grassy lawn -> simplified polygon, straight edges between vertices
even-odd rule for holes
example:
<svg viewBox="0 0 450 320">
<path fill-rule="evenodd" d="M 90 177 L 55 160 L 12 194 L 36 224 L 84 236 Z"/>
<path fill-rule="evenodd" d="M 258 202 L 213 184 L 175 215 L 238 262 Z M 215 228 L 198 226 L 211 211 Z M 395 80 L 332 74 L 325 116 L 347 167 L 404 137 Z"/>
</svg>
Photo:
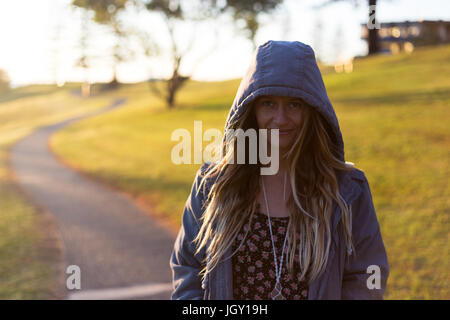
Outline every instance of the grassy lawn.
<svg viewBox="0 0 450 320">
<path fill-rule="evenodd" d="M 353 73 L 343 74 L 327 73 L 324 80 L 338 116 L 345 141 L 346 159 L 364 171 L 369 180 L 391 268 L 386 299 L 449 299 L 449 264 L 450 258 L 449 235 L 450 189 L 448 185 L 450 156 L 450 115 L 448 111 L 450 99 L 450 65 L 450 46 L 417 50 L 411 55 L 383 56 L 355 61 Z M 193 132 L 193 120 L 203 120 L 203 129 L 218 128 L 223 131 L 224 122 L 239 84 L 239 80 L 214 83 L 189 82 L 181 93 L 176 110 L 167 110 L 159 100 L 151 96 L 145 84 L 127 85 L 115 94 L 130 98 L 125 107 L 71 126 L 54 136 L 51 143 L 54 150 L 73 166 L 118 188 L 129 192 L 150 203 L 158 216 L 169 220 L 177 231 L 181 222 L 181 214 L 199 164 L 176 166 L 170 160 L 171 148 L 177 143 L 170 140 L 171 132 L 178 128 L 185 128 Z"/>
<path fill-rule="evenodd" d="M 40 126 L 57 122 L 106 105 L 112 100 L 107 96 L 86 100 L 70 95 L 66 89 L 56 89 L 52 86 L 31 86 L 24 88 L 16 89 L 0 98 L 0 255 L 0 299 L 48 299 L 57 298 L 58 286 L 61 280 L 59 276 L 58 263 L 60 252 L 57 241 L 57 234 L 51 234 L 52 220 L 42 211 L 33 207 L 20 190 L 13 182 L 8 166 L 8 154 L 11 147 L 14 143 Z"/>
</svg>

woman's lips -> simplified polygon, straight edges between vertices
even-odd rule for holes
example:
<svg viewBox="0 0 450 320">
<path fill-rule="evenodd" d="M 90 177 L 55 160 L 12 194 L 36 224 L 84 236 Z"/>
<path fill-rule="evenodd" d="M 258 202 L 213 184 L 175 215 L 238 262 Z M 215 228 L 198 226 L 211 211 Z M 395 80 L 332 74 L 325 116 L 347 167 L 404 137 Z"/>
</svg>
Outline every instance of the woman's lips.
<svg viewBox="0 0 450 320">
<path fill-rule="evenodd" d="M 287 135 L 291 133 L 293 131 L 291 130 L 279 130 L 279 135 Z"/>
<path fill-rule="evenodd" d="M 293 130 L 294 129 L 289 129 L 283 130 L 277 129 L 279 130 L 278 133 L 279 131 L 279 136 L 285 136 L 290 134 Z M 273 128 L 269 130 L 274 130 L 278 128 Z"/>
</svg>

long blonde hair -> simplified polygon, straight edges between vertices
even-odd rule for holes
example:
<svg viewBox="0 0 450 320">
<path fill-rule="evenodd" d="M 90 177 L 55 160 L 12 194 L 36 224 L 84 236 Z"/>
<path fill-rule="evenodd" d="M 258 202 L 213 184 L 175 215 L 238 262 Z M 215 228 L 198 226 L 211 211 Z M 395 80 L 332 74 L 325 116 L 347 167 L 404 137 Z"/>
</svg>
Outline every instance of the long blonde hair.
<svg viewBox="0 0 450 320">
<path fill-rule="evenodd" d="M 291 216 L 288 223 L 287 256 L 289 271 L 293 275 L 295 257 L 297 249 L 301 274 L 299 281 L 304 280 L 309 284 L 323 272 L 327 264 L 331 241 L 331 229 L 332 201 L 335 200 L 342 212 L 344 235 L 349 246 L 354 252 L 354 247 L 351 238 L 351 225 L 349 208 L 340 194 L 335 170 L 351 170 L 348 164 L 338 159 L 336 146 L 328 122 L 312 107 L 307 104 L 304 108 L 301 128 L 295 141 L 286 155 L 288 162 L 289 182 L 293 191 L 286 203 Z M 233 244 L 235 238 L 245 223 L 253 219 L 257 204 L 257 195 L 260 189 L 259 177 L 260 163 L 252 164 L 246 159 L 245 164 L 238 164 L 236 160 L 236 136 L 226 135 L 222 145 L 223 157 L 216 163 L 211 163 L 201 181 L 201 185 L 209 179 L 216 180 L 207 194 L 200 230 L 194 240 L 198 253 L 205 247 L 208 259 L 200 273 L 204 278 L 218 263 Z M 258 128 L 252 102 L 228 127 L 235 129 Z M 248 229 L 239 246 L 247 239 Z M 248 146 L 246 142 L 246 158 L 249 154 Z M 327 244 L 324 237 L 327 233 Z"/>
</svg>

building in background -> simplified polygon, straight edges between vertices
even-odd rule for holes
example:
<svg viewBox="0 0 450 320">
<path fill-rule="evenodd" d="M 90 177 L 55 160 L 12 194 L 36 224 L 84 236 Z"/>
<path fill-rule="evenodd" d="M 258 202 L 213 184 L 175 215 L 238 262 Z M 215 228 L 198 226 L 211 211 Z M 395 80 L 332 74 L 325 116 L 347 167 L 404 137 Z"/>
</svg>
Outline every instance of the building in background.
<svg viewBox="0 0 450 320">
<path fill-rule="evenodd" d="M 432 21 L 422 20 L 420 21 L 409 21 L 399 22 L 381 23 L 378 32 L 380 52 L 396 54 L 401 51 L 412 52 L 415 47 L 433 45 L 445 44 L 450 43 L 450 21 Z M 362 24 L 362 39 L 368 42 L 368 31 L 367 24 Z"/>
</svg>

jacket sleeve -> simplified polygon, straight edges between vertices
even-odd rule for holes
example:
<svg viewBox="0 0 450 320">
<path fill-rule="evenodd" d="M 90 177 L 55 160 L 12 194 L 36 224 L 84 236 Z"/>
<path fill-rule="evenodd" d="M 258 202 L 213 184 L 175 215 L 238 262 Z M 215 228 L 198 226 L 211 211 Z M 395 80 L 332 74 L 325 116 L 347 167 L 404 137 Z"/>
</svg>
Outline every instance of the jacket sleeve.
<svg viewBox="0 0 450 320">
<path fill-rule="evenodd" d="M 381 235 L 380 228 L 374 208 L 372 196 L 368 182 L 364 174 L 360 171 L 362 176 L 360 184 L 362 191 L 359 196 L 352 204 L 352 233 L 355 250 L 345 261 L 342 288 L 342 299 L 356 299 L 360 300 L 373 299 L 377 299 L 382 300 L 386 287 L 387 280 L 389 273 L 389 266 L 386 252 Z"/>
<path fill-rule="evenodd" d="M 172 299 L 189 300 L 202 300 L 204 295 L 201 283 L 201 278 L 198 274 L 202 267 L 202 259 L 204 254 L 204 250 L 197 255 L 194 254 L 195 250 L 195 245 L 192 241 L 198 233 L 200 225 L 199 219 L 202 213 L 203 194 L 201 189 L 197 195 L 197 192 L 201 179 L 202 166 L 197 173 L 184 209 L 182 219 L 182 225 L 175 241 L 170 261 L 170 266 L 172 271 L 173 287 Z"/>
</svg>

